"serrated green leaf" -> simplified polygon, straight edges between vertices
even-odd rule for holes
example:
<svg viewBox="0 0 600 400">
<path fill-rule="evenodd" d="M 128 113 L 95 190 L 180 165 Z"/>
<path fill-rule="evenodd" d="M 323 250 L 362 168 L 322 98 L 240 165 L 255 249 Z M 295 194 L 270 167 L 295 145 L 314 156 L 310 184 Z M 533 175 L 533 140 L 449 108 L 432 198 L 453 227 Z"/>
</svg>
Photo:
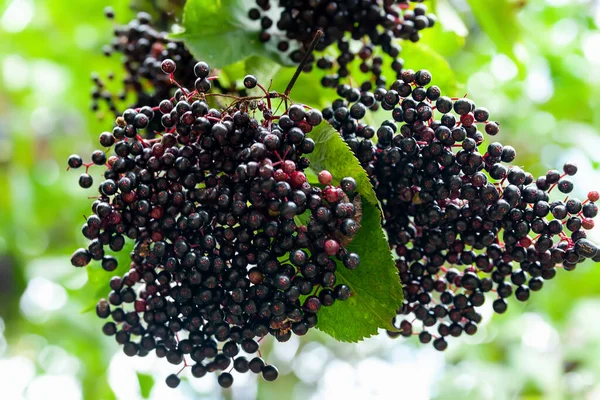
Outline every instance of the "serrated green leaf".
<svg viewBox="0 0 600 400">
<path fill-rule="evenodd" d="M 154 378 L 150 375 L 137 372 L 137 376 L 140 388 L 141 394 L 143 398 L 148 398 L 150 397 L 150 393 L 153 387 L 155 382 Z"/>
<path fill-rule="evenodd" d="M 240 0 L 189 0 L 185 5 L 182 25 L 185 31 L 170 36 L 175 39 L 182 39 L 189 50 L 197 59 L 206 61 L 214 68 L 224 67 L 242 60 L 253 55 L 269 56 L 269 54 L 264 44 L 259 41 L 260 26 L 252 23 L 245 15 L 247 2 Z"/>
<path fill-rule="evenodd" d="M 333 182 L 338 183 L 342 178 L 350 176 L 356 180 L 358 186 L 357 191 L 361 196 L 363 202 L 367 201 L 372 204 L 377 204 L 377 198 L 373 187 L 367 174 L 340 135 L 329 123 L 323 122 L 311 131 L 307 136 L 315 141 L 315 150 L 308 157 L 311 162 L 311 168 L 318 172 L 325 169 L 332 173 L 334 179 Z"/>
<path fill-rule="evenodd" d="M 378 328 L 393 329 L 391 322 L 403 300 L 403 293 L 396 267 L 381 225 L 381 213 L 376 196 L 368 176 L 347 145 L 331 125 L 324 122 L 307 135 L 316 142 L 315 150 L 309 157 L 312 169 L 319 171 L 325 168 L 333 174 L 335 183 L 345 176 L 351 176 L 356 179 L 358 186 L 357 190 L 362 199 L 362 214 L 361 227 L 353 240 L 347 247 L 349 251 L 357 253 L 361 259 L 359 267 L 354 270 L 349 270 L 339 261 L 336 274 L 338 283 L 348 284 L 352 291 L 352 297 L 344 302 L 337 302 L 333 306 L 321 308 L 317 328 L 338 340 L 348 342 L 355 342 L 377 334 Z"/>
<path fill-rule="evenodd" d="M 354 270 L 348 270 L 341 262 L 337 262 L 337 283 L 347 284 L 351 288 L 352 296 L 347 300 L 342 302 L 338 301 L 329 307 L 323 307 L 318 314 L 318 329 L 328 334 L 339 341 L 350 342 L 356 342 L 377 334 L 379 328 L 395 330 L 392 325 L 392 321 L 403 302 L 403 291 L 395 265 L 382 229 L 379 208 L 369 203 L 364 203 L 361 227 L 354 239 L 347 247 L 349 251 L 359 254 L 361 261 L 359 267 Z"/>
</svg>

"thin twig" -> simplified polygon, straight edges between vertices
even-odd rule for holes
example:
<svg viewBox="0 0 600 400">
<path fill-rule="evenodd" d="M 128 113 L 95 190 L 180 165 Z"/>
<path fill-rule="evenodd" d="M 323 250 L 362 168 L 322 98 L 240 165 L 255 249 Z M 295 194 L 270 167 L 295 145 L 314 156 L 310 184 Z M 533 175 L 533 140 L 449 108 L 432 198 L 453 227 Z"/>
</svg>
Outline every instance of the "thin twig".
<svg viewBox="0 0 600 400">
<path fill-rule="evenodd" d="M 316 32 L 315 36 L 306 51 L 303 58 L 300 63 L 294 74 L 285 91 L 284 94 L 287 97 L 290 93 L 292 89 L 298 78 L 302 72 L 305 65 L 315 49 L 319 41 L 323 35 L 323 31 L 320 29 Z"/>
</svg>

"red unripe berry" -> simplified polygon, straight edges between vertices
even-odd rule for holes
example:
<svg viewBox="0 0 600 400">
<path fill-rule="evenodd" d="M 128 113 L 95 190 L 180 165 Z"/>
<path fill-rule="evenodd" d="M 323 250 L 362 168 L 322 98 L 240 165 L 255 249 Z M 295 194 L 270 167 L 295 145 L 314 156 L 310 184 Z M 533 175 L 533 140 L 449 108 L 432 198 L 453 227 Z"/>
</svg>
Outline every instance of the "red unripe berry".
<svg viewBox="0 0 600 400">
<path fill-rule="evenodd" d="M 408 250 L 405 246 L 398 246 L 396 249 L 396 254 L 401 257 L 405 256 L 407 254 Z"/>
<path fill-rule="evenodd" d="M 296 123 L 296 124 L 304 133 L 308 133 L 311 132 L 313 128 L 307 121 L 303 120 Z"/>
<path fill-rule="evenodd" d="M 469 113 L 461 115 L 460 120 L 461 124 L 464 126 L 472 126 L 475 121 L 475 118 L 473 113 Z"/>
<path fill-rule="evenodd" d="M 281 169 L 277 169 L 274 173 L 274 179 L 277 181 L 286 181 L 289 179 L 289 175 L 286 173 Z"/>
<path fill-rule="evenodd" d="M 335 240 L 331 239 L 329 239 L 325 241 L 324 246 L 324 250 L 327 255 L 332 256 L 336 255 L 339 251 L 340 247 L 339 243 Z"/>
<path fill-rule="evenodd" d="M 139 313 L 142 312 L 146 311 L 146 302 L 142 300 L 136 300 L 134 303 L 134 305 L 135 311 Z"/>
<path fill-rule="evenodd" d="M 164 239 L 164 235 L 160 232 L 158 231 L 154 231 L 151 235 L 151 239 L 155 242 L 160 241 Z"/>
<path fill-rule="evenodd" d="M 593 220 L 588 218 L 583 218 L 581 224 L 584 229 L 589 230 L 594 228 L 595 224 Z"/>
<path fill-rule="evenodd" d="M 122 193 L 121 196 L 122 200 L 126 203 L 131 203 L 135 202 L 136 198 L 137 197 L 135 192 L 133 191 L 132 191 L 128 193 Z"/>
<path fill-rule="evenodd" d="M 120 223 L 122 219 L 122 217 L 119 211 L 114 210 L 114 211 L 111 212 L 108 217 L 108 223 L 112 225 L 116 225 Z"/>
<path fill-rule="evenodd" d="M 162 207 L 154 207 L 150 212 L 150 217 L 154 219 L 159 219 L 163 217 L 164 212 Z"/>
<path fill-rule="evenodd" d="M 248 277 L 251 283 L 256 284 L 254 285 L 259 284 L 264 280 L 264 276 L 262 272 L 256 268 L 254 268 L 250 270 Z"/>
<path fill-rule="evenodd" d="M 290 160 L 285 160 L 282 167 L 283 171 L 287 174 L 291 174 L 296 170 L 296 166 L 295 162 Z"/>
<path fill-rule="evenodd" d="M 328 185 L 330 184 L 332 179 L 332 175 L 329 171 L 325 170 L 321 170 L 323 171 L 319 172 L 318 177 L 319 183 L 323 185 Z"/>
<path fill-rule="evenodd" d="M 167 74 L 171 74 L 175 72 L 176 68 L 176 65 L 174 61 L 170 59 L 166 59 L 162 62 L 161 67 L 162 71 Z"/>
<path fill-rule="evenodd" d="M 338 201 L 339 197 L 337 188 L 332 187 L 328 187 L 324 192 L 324 196 L 326 200 L 330 203 L 334 203 Z"/>
<path fill-rule="evenodd" d="M 301 187 L 303 183 L 307 181 L 306 175 L 302 172 L 298 171 L 296 171 L 291 174 L 290 179 L 290 183 L 293 188 L 297 188 Z"/>
<path fill-rule="evenodd" d="M 600 198 L 600 193 L 597 191 L 590 191 L 587 196 L 588 200 L 592 202 L 597 202 Z"/>
<path fill-rule="evenodd" d="M 112 167 L 114 163 L 118 158 L 119 157 L 112 155 L 114 156 L 109 157 L 106 163 L 108 167 L 108 168 L 112 168 Z"/>
<path fill-rule="evenodd" d="M 152 46 L 152 54 L 160 54 L 164 49 L 164 44 L 159 42 L 155 42 Z"/>
<path fill-rule="evenodd" d="M 125 275 L 124 284 L 128 286 L 133 286 L 133 285 L 141 280 L 141 276 L 139 272 L 133 268 Z"/>
<path fill-rule="evenodd" d="M 531 238 L 527 237 L 525 237 L 519 240 L 519 244 L 524 248 L 528 248 L 532 243 L 532 242 Z"/>
</svg>

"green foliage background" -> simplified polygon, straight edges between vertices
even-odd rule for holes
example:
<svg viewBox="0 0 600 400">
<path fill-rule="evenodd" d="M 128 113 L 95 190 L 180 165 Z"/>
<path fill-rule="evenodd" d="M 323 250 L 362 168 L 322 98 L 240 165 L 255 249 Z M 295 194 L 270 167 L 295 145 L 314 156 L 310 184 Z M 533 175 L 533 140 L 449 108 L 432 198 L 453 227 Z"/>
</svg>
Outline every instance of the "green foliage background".
<svg viewBox="0 0 600 400">
<path fill-rule="evenodd" d="M 318 331 L 286 350 L 302 359 L 318 353 L 327 365 L 287 362 L 280 352 L 271 352 L 283 372 L 280 380 L 271 384 L 244 382 L 245 391 L 220 391 L 210 382 L 184 385 L 175 392 L 166 391 L 161 380 L 167 372 L 142 363 L 126 363 L 114 342 L 101 336 L 100 323 L 91 313 L 84 313 L 98 277 L 93 271 L 87 276 L 69 265 L 68 254 L 84 243 L 78 232 L 91 203 L 76 184 L 77 172 L 65 173 L 66 159 L 70 153 L 90 154 L 99 133 L 111 126 L 110 120 L 99 120 L 88 109 L 92 70 L 104 76 L 113 70 L 119 78 L 119 59 L 102 57 L 101 47 L 112 39 L 111 24 L 101 13 L 107 1 L 7 0 L 0 4 L 0 318 L 0 398 L 62 397 L 91 399 L 132 398 L 294 398 L 347 393 L 337 373 L 364 364 L 384 378 L 374 396 L 392 394 L 416 399 L 495 398 L 593 398 L 600 395 L 600 265 L 587 264 L 570 273 L 562 272 L 525 306 L 512 302 L 507 315 L 493 318 L 472 341 L 452 341 L 449 351 L 441 355 L 419 347 L 412 341 L 387 339 L 384 335 L 359 345 L 339 344 Z M 600 188 L 600 4 L 591 0 L 436 0 L 435 6 L 440 22 L 417 44 L 403 44 L 403 55 L 409 68 L 430 68 L 436 83 L 449 93 L 460 96 L 466 93 L 479 104 L 486 106 L 503 126 L 499 140 L 518 149 L 518 162 L 537 175 L 570 159 L 580 163 L 579 196 L 587 189 Z M 253 57 L 224 70 L 234 80 L 248 70 L 274 80 L 274 87 L 283 90 L 292 73 Z M 292 94 L 296 100 L 318 106 L 333 100 L 334 94 L 319 87 L 312 75 L 302 75 Z M 127 22 L 134 14 L 130 6 L 141 9 L 167 8 L 182 1 L 113 0 L 118 22 Z M 226 47 L 232 36 L 213 36 L 215 48 Z M 308 378 L 302 367 L 322 371 L 320 378 Z M 363 393 L 357 390 L 347 398 Z"/>
</svg>

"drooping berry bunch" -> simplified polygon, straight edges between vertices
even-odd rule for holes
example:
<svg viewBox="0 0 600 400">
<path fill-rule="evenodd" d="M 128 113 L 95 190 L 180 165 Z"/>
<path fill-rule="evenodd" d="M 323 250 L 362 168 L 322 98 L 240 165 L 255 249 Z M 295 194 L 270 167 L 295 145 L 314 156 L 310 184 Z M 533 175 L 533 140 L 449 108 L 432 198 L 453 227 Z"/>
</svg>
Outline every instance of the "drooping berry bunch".
<svg viewBox="0 0 600 400">
<path fill-rule="evenodd" d="M 189 52 L 183 43 L 168 39 L 168 32 L 155 28 L 151 16 L 145 12 L 139 12 L 136 17 L 127 24 L 114 26 L 114 38 L 111 44 L 104 47 L 104 54 L 109 57 L 114 53 L 121 55 L 125 75 L 122 81 L 122 91 L 116 94 L 107 89 L 110 85 L 95 73 L 92 78 L 95 86 L 92 92 L 92 110 L 99 110 L 99 102 L 105 102 L 108 109 L 117 116 L 122 114 L 123 109 L 118 104 L 132 97 L 134 102 L 129 107 L 136 108 L 156 105 L 160 100 L 171 98 L 176 88 L 171 82 L 168 75 L 162 72 L 161 66 L 162 60 L 173 59 L 179 67 L 174 73 L 174 78 L 185 87 L 193 87 L 196 78 L 193 72 L 193 68 L 197 61 Z M 216 79 L 212 81 L 213 92 L 228 93 L 245 96 L 244 88 L 225 87 Z M 150 135 L 155 131 L 160 132 L 162 128 L 158 113 L 155 118 L 151 120 L 147 130 Z M 114 13 L 111 8 L 107 7 L 104 12 L 107 18 L 114 19 Z M 110 74 L 108 78 L 114 80 L 114 74 Z"/>
<path fill-rule="evenodd" d="M 432 76 L 427 70 L 405 70 L 388 91 L 382 88 L 358 97 L 347 87 L 339 91 L 344 97 L 323 111 L 323 115 L 340 133 L 370 175 L 384 212 L 384 224 L 404 289 L 405 301 L 395 321 L 402 333 L 389 332 L 390 336 L 418 336 L 422 343 L 432 342 L 435 349 L 444 350 L 447 346 L 447 336 L 474 335 L 482 316 L 478 310 L 489 297 L 493 298 L 493 310 L 500 314 L 507 310 L 507 298 L 513 295 L 520 301 L 527 301 L 531 291 L 541 290 L 545 280 L 553 279 L 559 266 L 569 271 L 588 257 L 600 262 L 600 250 L 586 238 L 586 231 L 594 226 L 593 218 L 598 214 L 599 193 L 592 190 L 584 201 L 568 196 L 573 190 L 573 182 L 568 178 L 577 172 L 576 164 L 566 163 L 562 171 L 552 170 L 537 179 L 519 167 L 510 164 L 516 157 L 515 149 L 495 141 L 484 146 L 484 133 L 494 137 L 499 131 L 499 124 L 489 120 L 489 112 L 466 98 L 444 97 L 437 86 L 431 85 Z M 361 122 L 368 109 L 375 105 L 390 112 L 392 117 L 376 128 Z M 554 201 L 549 196 L 557 191 L 564 194 Z"/>
<path fill-rule="evenodd" d="M 315 50 L 324 53 L 316 59 L 311 55 L 304 71 L 310 71 L 315 63 L 320 70 L 331 71 L 322 80 L 323 86 L 335 88 L 350 75 L 351 67 L 353 62 L 359 63 L 360 72 L 367 76 L 362 86 L 363 91 L 371 90 L 373 81 L 377 87 L 386 86 L 385 76 L 382 74 L 385 58 L 389 58 L 391 69 L 400 75 L 405 62 L 400 56 L 402 48 L 396 39 L 403 39 L 417 42 L 420 37 L 420 31 L 433 26 L 436 20 L 434 15 L 428 13 L 427 8 L 420 0 L 363 0 L 359 1 L 281 0 L 275 2 L 268 0 L 256 0 L 256 7 L 249 9 L 249 19 L 260 20 L 261 29 L 260 40 L 266 42 L 273 40 L 277 41 L 277 49 L 283 53 L 289 53 L 289 58 L 298 64 L 309 50 L 311 42 L 320 29 L 324 33 Z M 263 12 L 271 9 L 273 2 L 281 8 L 276 22 Z M 335 58 L 324 52 L 333 45 L 337 46 L 340 54 Z"/>
<path fill-rule="evenodd" d="M 97 316 L 112 319 L 103 326 L 103 333 L 114 337 L 128 356 L 144 356 L 152 351 L 182 369 L 166 378 L 168 386 L 175 387 L 180 383 L 179 373 L 189 366 L 194 378 L 219 370 L 218 383 L 225 388 L 233 384 L 232 371 L 261 373 L 269 381 L 278 377 L 277 369 L 260 358 L 259 341 L 269 334 L 284 342 L 293 334 L 303 335 L 316 324 L 319 308 L 350 298 L 350 287 L 336 283 L 336 258 L 346 269 L 358 268 L 359 256 L 344 249 L 360 227 L 360 200 L 354 178 L 343 178 L 339 187 L 331 185 L 332 177 L 328 171 L 319 172 L 319 188 L 308 183 L 304 172 L 310 163 L 306 155 L 313 151 L 316 143 L 306 135 L 323 120 L 320 112 L 301 105 L 292 105 L 280 116 L 271 107 L 271 100 L 280 95 L 266 92 L 260 96 L 236 98 L 222 110 L 208 107 L 207 99 L 221 95 L 209 92 L 214 81 L 207 63 L 199 62 L 192 67 L 195 91 L 187 89 L 174 80 L 176 62 L 167 58 L 160 65 L 164 75 L 178 87 L 173 97 L 162 100 L 157 105 L 125 110 L 112 131 L 100 134 L 99 142 L 107 151 L 95 150 L 88 165 L 77 155 L 69 157 L 69 168 L 87 168 L 80 180 L 81 187 L 92 187 L 93 181 L 87 170 L 95 164 L 105 166 L 104 181 L 98 185 L 99 195 L 82 230 L 90 245 L 75 251 L 70 262 L 80 268 L 97 259 L 106 271 L 116 271 L 118 261 L 106 251 L 121 252 L 127 239 L 134 241 L 129 270 L 122 276 L 112 277 L 109 295 L 97 303 Z M 160 137 L 148 139 L 146 133 L 155 118 L 162 122 Z M 247 88 L 263 87 L 249 74 L 243 81 Z M 258 352 L 259 356 L 248 360 L 247 355 Z"/>
</svg>

